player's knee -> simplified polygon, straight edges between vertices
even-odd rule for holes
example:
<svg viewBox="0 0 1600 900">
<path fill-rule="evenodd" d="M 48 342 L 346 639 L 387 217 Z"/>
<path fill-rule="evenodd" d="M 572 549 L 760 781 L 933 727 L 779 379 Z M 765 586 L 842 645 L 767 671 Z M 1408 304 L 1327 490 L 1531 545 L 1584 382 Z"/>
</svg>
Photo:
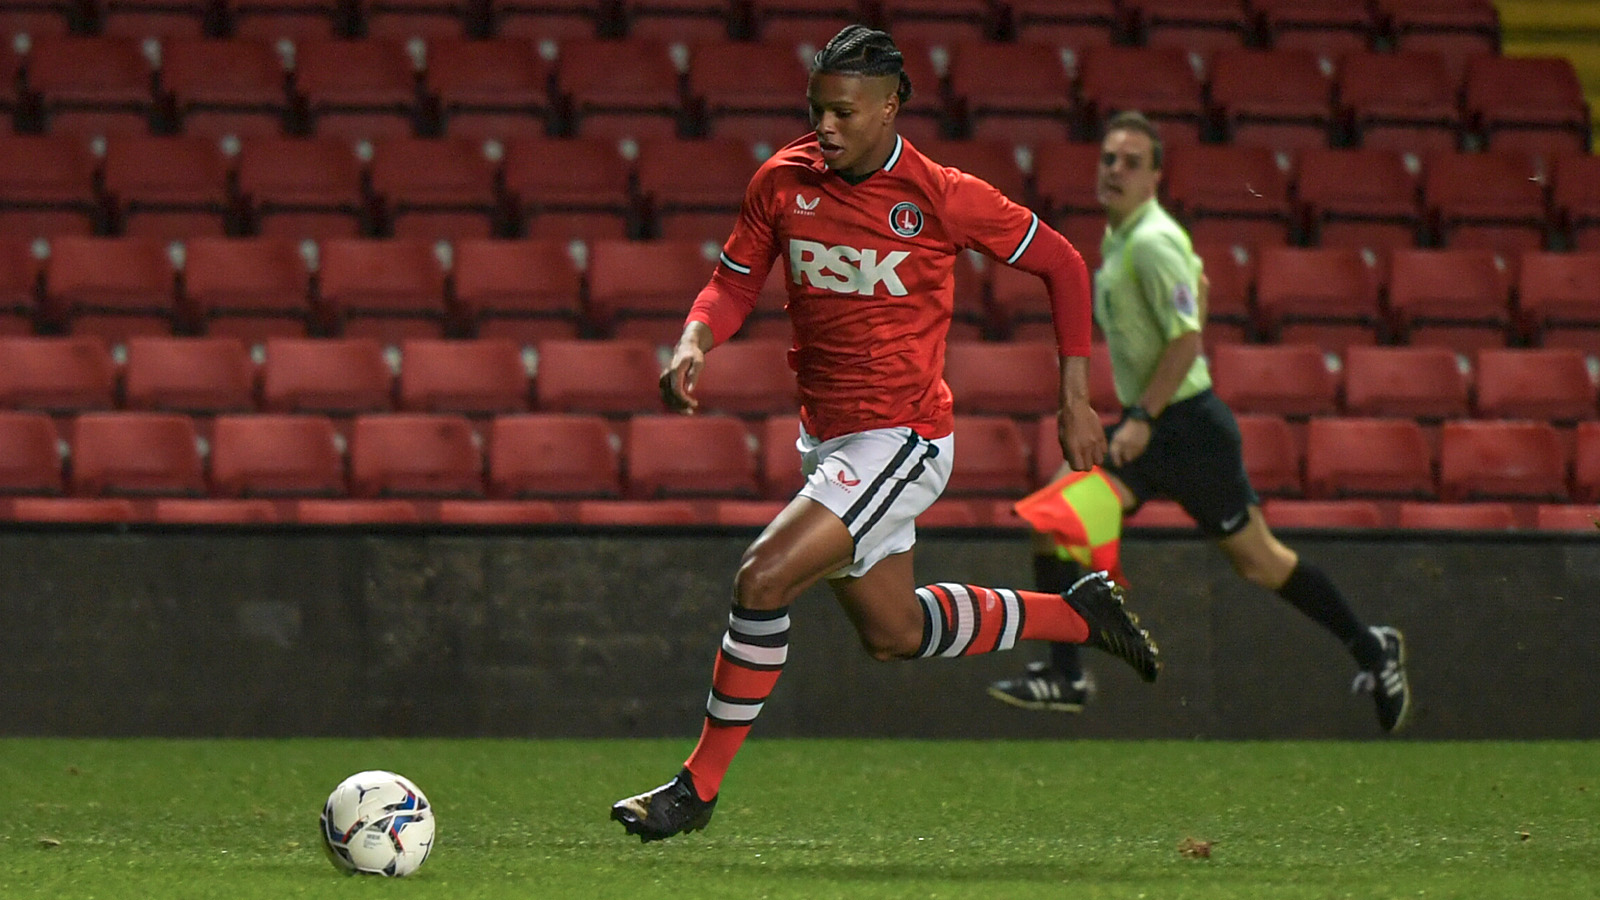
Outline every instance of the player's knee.
<svg viewBox="0 0 1600 900">
<path fill-rule="evenodd" d="M 780 608 L 788 603 L 787 590 L 788 586 L 778 569 L 760 554 L 747 554 L 741 563 L 734 580 L 734 599 L 738 605 L 748 609 L 769 610 Z"/>
<path fill-rule="evenodd" d="M 919 649 L 922 636 L 919 629 L 914 635 L 907 629 L 895 629 L 876 628 L 862 630 L 859 635 L 862 646 L 869 656 L 878 661 L 885 662 L 910 659 L 916 656 Z"/>
</svg>

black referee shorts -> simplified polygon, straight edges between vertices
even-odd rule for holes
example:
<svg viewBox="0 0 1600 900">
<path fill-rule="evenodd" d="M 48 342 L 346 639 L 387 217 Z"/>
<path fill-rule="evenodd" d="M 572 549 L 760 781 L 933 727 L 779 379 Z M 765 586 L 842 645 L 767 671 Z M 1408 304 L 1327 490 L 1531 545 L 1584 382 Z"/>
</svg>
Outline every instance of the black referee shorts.
<svg viewBox="0 0 1600 900">
<path fill-rule="evenodd" d="M 1127 485 L 1139 504 L 1156 497 L 1176 500 L 1206 534 L 1220 539 L 1242 530 L 1248 522 L 1248 507 L 1260 503 L 1243 466 L 1241 433 L 1230 409 L 1209 389 L 1165 408 L 1153 424 L 1151 438 L 1145 452 L 1124 467 L 1106 463 L 1105 467 Z"/>
</svg>

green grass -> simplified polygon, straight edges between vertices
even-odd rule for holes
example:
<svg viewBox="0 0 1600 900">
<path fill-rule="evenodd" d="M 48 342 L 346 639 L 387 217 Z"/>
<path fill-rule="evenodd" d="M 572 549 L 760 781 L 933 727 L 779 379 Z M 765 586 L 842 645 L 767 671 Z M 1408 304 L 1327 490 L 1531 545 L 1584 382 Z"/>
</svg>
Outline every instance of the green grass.
<svg viewBox="0 0 1600 900">
<path fill-rule="evenodd" d="M 689 745 L 683 741 L 335 741 L 0 740 L 0 898 L 204 898 L 377 897 L 436 898 L 851 898 L 1162 898 L 1592 898 L 1600 896 L 1600 743 L 1299 743 L 766 741 L 755 739 L 737 762 L 708 831 L 642 846 L 605 817 L 612 800 L 654 786 L 672 775 Z M 438 810 L 439 834 L 434 855 L 417 875 L 403 881 L 338 875 L 317 847 L 316 822 L 322 799 L 341 778 L 363 768 L 394 768 L 419 782 Z M 1211 859 L 1184 858 L 1177 847 L 1185 837 L 1213 841 Z"/>
</svg>

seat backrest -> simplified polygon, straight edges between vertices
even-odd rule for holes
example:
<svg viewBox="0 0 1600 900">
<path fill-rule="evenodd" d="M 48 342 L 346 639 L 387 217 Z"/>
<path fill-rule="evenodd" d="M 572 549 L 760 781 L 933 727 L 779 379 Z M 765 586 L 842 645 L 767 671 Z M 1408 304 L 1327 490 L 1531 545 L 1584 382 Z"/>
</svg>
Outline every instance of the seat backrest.
<svg viewBox="0 0 1600 900">
<path fill-rule="evenodd" d="M 506 141 L 503 168 L 504 186 L 525 205 L 569 209 L 600 209 L 620 212 L 628 208 L 632 164 L 621 154 L 617 140 L 582 136 L 566 138 L 518 138 Z"/>
<path fill-rule="evenodd" d="M 129 412 L 92 412 L 80 414 L 71 425 L 71 485 L 73 494 L 88 496 L 119 494 L 202 495 L 206 487 L 194 423 L 186 414 Z"/>
<path fill-rule="evenodd" d="M 454 244 L 453 291 L 457 306 L 466 316 L 543 314 L 575 319 L 579 311 L 581 272 L 569 242 L 561 239 L 498 240 L 494 239 L 464 239 Z"/>
<path fill-rule="evenodd" d="M 1402 327 L 1417 319 L 1440 321 L 1463 320 L 1506 322 L 1510 320 L 1510 274 L 1505 258 L 1493 250 L 1464 248 L 1460 249 L 1403 249 L 1394 251 L 1390 259 L 1389 302 L 1396 319 Z"/>
<path fill-rule="evenodd" d="M 1324 72 L 1319 55 L 1309 50 L 1293 49 L 1260 50 L 1237 48 L 1219 49 L 1211 58 L 1209 77 L 1212 101 L 1226 113 L 1255 112 L 1294 116 L 1317 115 L 1327 119 L 1331 112 L 1332 83 L 1330 73 Z"/>
<path fill-rule="evenodd" d="M 1544 174 L 1531 155 L 1519 152 L 1490 150 L 1477 153 L 1437 153 L 1430 155 L 1426 163 L 1423 185 L 1425 205 L 1447 223 L 1458 219 L 1544 222 Z"/>
<path fill-rule="evenodd" d="M 1304 452 L 1294 430 L 1284 418 L 1274 415 L 1252 414 L 1240 414 L 1236 418 L 1241 435 L 1244 464 L 1252 486 L 1260 493 L 1298 495 L 1302 490 L 1302 475 Z"/>
<path fill-rule="evenodd" d="M 1528 325 L 1535 327 L 1556 321 L 1600 324 L 1600 304 L 1595 304 L 1595 297 L 1600 296 L 1600 251 L 1581 251 L 1568 253 L 1531 252 L 1523 255 L 1519 278 L 1519 304 Z"/>
<path fill-rule="evenodd" d="M 345 492 L 344 457 L 332 419 L 318 415 L 266 415 L 221 415 L 213 422 L 210 460 L 213 493 L 224 496 L 339 496 Z"/>
<path fill-rule="evenodd" d="M 540 54 L 536 41 L 519 37 L 500 37 L 488 39 L 437 39 L 428 41 L 426 84 L 445 106 L 462 105 L 527 108 L 531 103 L 536 108 L 549 106 L 548 89 L 550 67 Z"/>
<path fill-rule="evenodd" d="M 1375 322 L 1379 319 L 1379 271 L 1361 251 L 1351 248 L 1306 248 L 1268 247 L 1260 250 L 1256 284 L 1257 309 L 1265 323 L 1274 324 L 1287 320 L 1329 320 Z"/>
<path fill-rule="evenodd" d="M 1055 410 L 1059 405 L 1060 374 L 1059 351 L 1053 341 L 1016 341 L 997 343 L 974 341 L 958 341 L 947 344 L 944 377 L 951 390 L 957 412 L 1025 416 L 1035 416 Z"/>
<path fill-rule="evenodd" d="M 345 206 L 353 209 L 361 203 L 362 165 L 350 140 L 333 137 L 252 136 L 241 137 L 237 166 L 238 191 L 249 200 L 258 203 L 305 205 L 318 208 Z"/>
<path fill-rule="evenodd" d="M 674 109 L 679 105 L 677 73 L 665 43 L 645 39 L 603 40 L 575 39 L 562 43 L 557 64 L 557 79 L 559 90 L 571 99 L 577 112 L 595 108 L 658 109 Z"/>
<path fill-rule="evenodd" d="M 1288 157 L 1265 147 L 1238 145 L 1196 145 L 1183 147 L 1169 155 L 1164 165 L 1166 190 L 1176 210 L 1190 217 L 1213 215 L 1271 218 L 1287 221 L 1290 215 Z"/>
<path fill-rule="evenodd" d="M 220 206 L 227 203 L 229 164 L 215 139 L 196 136 L 111 135 L 106 138 L 103 184 L 108 195 L 123 204 L 140 202 Z"/>
<path fill-rule="evenodd" d="M 788 362 L 789 341 L 777 338 L 751 338 L 722 343 L 712 351 L 696 385 L 696 391 L 702 410 L 738 415 L 775 414 L 794 411 L 798 402 L 795 375 Z"/>
<path fill-rule="evenodd" d="M 1351 495 L 1389 495 L 1431 497 L 1434 493 L 1432 455 L 1427 439 L 1418 423 L 1410 419 L 1388 418 L 1315 418 L 1308 425 L 1306 479 L 1308 496 L 1330 498 Z"/>
<path fill-rule="evenodd" d="M 1312 217 L 1333 216 L 1344 218 L 1392 218 L 1407 222 L 1415 222 L 1421 213 L 1418 176 L 1407 169 L 1405 158 L 1399 151 L 1387 148 L 1367 147 L 1347 149 L 1311 148 L 1299 152 L 1296 191 L 1299 201 Z"/>
<path fill-rule="evenodd" d="M 36 412 L 0 411 L 0 494 L 61 494 L 63 489 L 62 463 L 57 431 L 49 416 Z"/>
<path fill-rule="evenodd" d="M 262 368 L 262 400 L 264 409 L 279 412 L 349 413 L 387 410 L 393 405 L 393 377 L 381 345 L 372 338 L 273 338 L 266 342 L 265 361 Z"/>
<path fill-rule="evenodd" d="M 446 292 L 446 270 L 432 241 L 414 238 L 367 239 L 358 238 L 331 238 L 321 242 L 320 299 L 336 314 L 376 312 L 441 317 L 445 314 Z"/>
<path fill-rule="evenodd" d="M 715 137 L 690 141 L 660 139 L 641 143 L 636 165 L 639 193 L 650 201 L 656 211 L 683 209 L 737 211 L 742 203 L 745 187 L 760 164 L 749 143 L 740 139 Z"/>
<path fill-rule="evenodd" d="M 483 492 L 483 461 L 469 420 L 459 415 L 398 413 L 356 416 L 350 437 L 350 488 L 352 496 L 367 498 L 390 496 L 481 496 Z"/>
<path fill-rule="evenodd" d="M 531 497 L 616 497 L 621 495 L 620 453 L 622 442 L 605 418 L 594 414 L 535 413 L 495 417 L 490 433 L 488 452 L 488 479 L 491 496 L 506 498 Z"/>
<path fill-rule="evenodd" d="M 1398 416 L 1438 419 L 1466 416 L 1468 409 L 1469 381 L 1465 363 L 1450 349 L 1439 346 L 1381 347 L 1352 346 L 1344 356 L 1345 412 L 1354 416 Z"/>
<path fill-rule="evenodd" d="M 65 412 L 83 410 L 109 410 L 114 406 L 117 370 L 105 341 L 89 336 L 41 337 L 26 336 L 0 337 L 0 407 Z"/>
<path fill-rule="evenodd" d="M 587 277 L 587 307 L 590 318 L 597 322 L 610 322 L 617 318 L 635 315 L 684 316 L 688 302 L 705 286 L 715 266 L 719 248 L 698 241 L 663 239 L 649 242 L 617 240 L 596 241 L 591 244 Z"/>
<path fill-rule="evenodd" d="M 1480 350 L 1476 366 L 1477 386 L 1475 407 L 1478 415 L 1490 418 L 1525 418 L 1570 421 L 1595 418 L 1599 412 L 1596 402 L 1596 384 L 1591 378 L 1582 352 L 1572 348 L 1510 349 Z"/>
<path fill-rule="evenodd" d="M 1440 428 L 1440 495 L 1443 500 L 1455 502 L 1479 498 L 1566 499 L 1567 457 L 1555 428 L 1547 423 L 1495 421 L 1449 421 Z"/>
<path fill-rule="evenodd" d="M 159 239 L 142 237 L 95 237 L 61 236 L 52 240 L 45 287 L 45 307 L 50 317 L 76 312 L 108 310 L 170 314 L 175 306 L 175 270 L 167 243 Z"/>
<path fill-rule="evenodd" d="M 1575 454 L 1573 478 L 1573 499 L 1580 502 L 1594 503 L 1600 500 L 1600 422 L 1581 422 L 1575 428 Z"/>
<path fill-rule="evenodd" d="M 296 91 L 307 99 L 314 109 L 326 105 L 344 106 L 410 105 L 415 97 L 416 75 L 412 61 L 403 43 L 391 39 L 370 37 L 359 41 L 306 39 L 296 42 L 294 81 Z"/>
<path fill-rule="evenodd" d="M 767 417 L 758 427 L 760 446 L 760 473 L 764 496 L 770 499 L 787 500 L 799 491 L 804 482 L 797 443 L 800 427 L 798 415 L 792 414 L 779 414 Z"/>
<path fill-rule="evenodd" d="M 524 367 L 520 348 L 511 340 L 486 338 L 474 340 L 451 340 L 417 339 L 404 341 L 401 346 L 401 368 L 399 378 L 400 409 L 417 412 L 451 412 L 482 415 L 494 413 L 526 411 L 529 403 L 529 379 Z"/>
<path fill-rule="evenodd" d="M 213 312 L 257 312 L 305 316 L 309 314 L 310 271 L 300 242 L 292 239 L 267 237 L 231 238 L 206 236 L 191 238 L 186 243 L 183 291 L 185 300 L 201 315 Z"/>
<path fill-rule="evenodd" d="M 755 496 L 759 493 L 754 441 L 742 421 L 728 416 L 636 415 L 629 420 L 625 436 L 626 488 L 629 497 L 648 499 L 675 496 Z"/>
<path fill-rule="evenodd" d="M 1018 422 L 1009 416 L 968 414 L 956 416 L 955 433 L 959 451 L 945 494 L 954 497 L 969 495 L 1001 495 L 1014 497 L 1024 495 L 1032 487 L 1032 474 L 1029 464 L 1027 444 Z"/>
<path fill-rule="evenodd" d="M 537 345 L 538 365 L 535 375 L 536 412 L 583 412 L 613 414 L 660 411 L 662 403 L 657 382 L 663 365 L 651 343 L 638 339 L 616 339 L 599 341 L 569 340 L 545 340 Z"/>
<path fill-rule="evenodd" d="M 1335 412 L 1339 379 L 1321 350 L 1314 346 L 1302 344 L 1264 345 L 1223 344 L 1215 348 L 1211 367 L 1217 394 L 1237 411 L 1268 413 L 1291 416 L 1308 416 Z"/>
<path fill-rule="evenodd" d="M 250 410 L 254 407 L 255 371 L 243 342 L 230 337 L 133 337 L 128 342 L 124 384 L 125 408 L 141 410 L 170 410 L 197 413 Z"/>
</svg>

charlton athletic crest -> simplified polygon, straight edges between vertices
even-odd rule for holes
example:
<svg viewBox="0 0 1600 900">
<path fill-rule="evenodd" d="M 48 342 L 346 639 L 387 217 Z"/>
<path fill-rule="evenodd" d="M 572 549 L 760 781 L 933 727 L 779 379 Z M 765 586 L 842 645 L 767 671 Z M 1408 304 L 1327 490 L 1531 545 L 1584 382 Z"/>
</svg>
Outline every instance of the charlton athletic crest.
<svg viewBox="0 0 1600 900">
<path fill-rule="evenodd" d="M 899 236 L 909 238 L 917 235 L 922 229 L 924 220 L 922 211 L 914 204 L 908 201 L 897 203 L 889 212 L 889 223 L 893 231 Z"/>
</svg>

